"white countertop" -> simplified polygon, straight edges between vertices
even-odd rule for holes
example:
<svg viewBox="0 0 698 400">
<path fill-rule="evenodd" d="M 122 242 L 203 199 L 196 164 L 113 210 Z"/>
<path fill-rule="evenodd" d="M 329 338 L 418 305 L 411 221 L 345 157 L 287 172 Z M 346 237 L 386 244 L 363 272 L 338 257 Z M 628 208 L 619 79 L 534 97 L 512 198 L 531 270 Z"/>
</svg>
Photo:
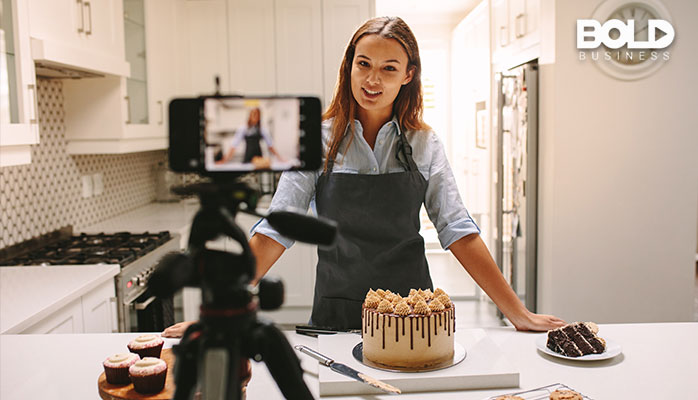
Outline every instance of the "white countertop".
<svg viewBox="0 0 698 400">
<path fill-rule="evenodd" d="M 516 332 L 509 327 L 485 329 L 486 334 L 501 348 L 502 352 L 520 372 L 520 389 L 478 390 L 403 394 L 399 398 L 414 399 L 436 399 L 481 400 L 490 396 L 562 382 L 594 399 L 698 399 L 698 382 L 695 378 L 698 365 L 698 323 L 659 323 L 655 324 L 634 324 L 600 325 L 600 334 L 621 344 L 624 353 L 612 359 L 603 361 L 573 361 L 563 360 L 540 353 L 535 346 L 535 339 L 542 334 Z M 101 363 L 109 354 L 125 351 L 127 343 L 139 333 L 122 334 L 42 335 L 0 335 L 0 397 L 4 400 L 49 398 L 98 399 L 97 379 L 102 371 Z M 248 390 L 248 400 L 273 400 L 283 398 L 263 363 L 253 363 L 253 374 Z M 317 399 L 318 387 L 318 364 L 307 356 L 297 353 L 300 357 L 306 383 Z M 291 344 L 302 344 L 317 349 L 317 339 L 286 332 Z M 334 399 L 395 399 L 388 395 L 355 397 L 330 397 Z M 171 347 L 175 340 L 167 339 L 164 347 Z"/>
<path fill-rule="evenodd" d="M 6 267 L 0 268 L 0 333 L 19 333 L 93 289 L 102 283 L 112 279 L 120 270 L 119 265 L 71 265 L 69 266 L 54 266 L 46 267 L 40 266 Z"/>
</svg>

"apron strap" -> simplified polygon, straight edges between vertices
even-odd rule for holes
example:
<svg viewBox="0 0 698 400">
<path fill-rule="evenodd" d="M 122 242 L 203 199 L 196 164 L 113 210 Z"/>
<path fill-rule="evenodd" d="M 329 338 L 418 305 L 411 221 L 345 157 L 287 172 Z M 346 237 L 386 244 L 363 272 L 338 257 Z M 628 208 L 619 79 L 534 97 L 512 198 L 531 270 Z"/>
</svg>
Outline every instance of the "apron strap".
<svg viewBox="0 0 698 400">
<path fill-rule="evenodd" d="M 398 146 L 398 150 L 396 153 L 396 159 L 406 171 L 417 171 L 418 169 L 416 164 L 412 156 L 413 152 L 412 148 L 405 136 L 404 133 L 399 133 L 398 136 L 399 143 Z M 402 152 L 404 160 L 399 157 Z"/>
</svg>

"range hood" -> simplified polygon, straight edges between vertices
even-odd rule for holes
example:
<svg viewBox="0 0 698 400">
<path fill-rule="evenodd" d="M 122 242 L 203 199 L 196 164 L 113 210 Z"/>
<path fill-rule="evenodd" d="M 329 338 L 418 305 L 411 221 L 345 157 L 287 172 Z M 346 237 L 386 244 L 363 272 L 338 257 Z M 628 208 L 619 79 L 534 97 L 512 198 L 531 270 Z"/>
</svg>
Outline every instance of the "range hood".
<svg viewBox="0 0 698 400">
<path fill-rule="evenodd" d="M 130 76 L 130 64 L 123 59 L 118 59 L 91 51 L 73 47 L 55 41 L 31 38 L 31 50 L 37 76 L 49 78 L 60 78 L 75 79 L 101 77 L 109 75 L 126 77 Z"/>
</svg>

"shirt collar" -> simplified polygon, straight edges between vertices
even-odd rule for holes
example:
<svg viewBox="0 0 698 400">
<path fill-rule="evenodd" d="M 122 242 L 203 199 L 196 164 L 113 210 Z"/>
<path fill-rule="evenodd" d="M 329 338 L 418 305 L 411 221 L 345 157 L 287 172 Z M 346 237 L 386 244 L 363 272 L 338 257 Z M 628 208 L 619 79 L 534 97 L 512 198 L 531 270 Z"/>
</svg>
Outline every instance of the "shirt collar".
<svg viewBox="0 0 698 400">
<path fill-rule="evenodd" d="M 393 115 L 392 119 L 382 126 L 385 126 L 389 124 L 393 124 L 395 129 L 396 135 L 399 136 L 402 134 L 397 118 L 397 116 Z M 354 119 L 355 132 L 362 133 L 363 131 L 362 125 L 358 119 Z"/>
</svg>

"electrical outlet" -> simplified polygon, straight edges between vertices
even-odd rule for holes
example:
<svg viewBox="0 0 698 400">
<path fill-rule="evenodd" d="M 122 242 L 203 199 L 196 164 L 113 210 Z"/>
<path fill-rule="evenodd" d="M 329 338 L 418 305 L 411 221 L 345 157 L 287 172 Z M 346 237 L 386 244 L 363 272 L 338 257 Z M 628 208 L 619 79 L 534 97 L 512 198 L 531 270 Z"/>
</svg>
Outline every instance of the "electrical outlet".
<svg viewBox="0 0 698 400">
<path fill-rule="evenodd" d="M 92 175 L 93 193 L 94 196 L 98 196 L 102 194 L 104 190 L 104 186 L 103 175 L 102 173 L 96 173 Z"/>
<path fill-rule="evenodd" d="M 82 197 L 84 198 L 88 198 L 92 196 L 93 194 L 93 183 L 91 175 L 83 175 L 82 178 Z"/>
</svg>

